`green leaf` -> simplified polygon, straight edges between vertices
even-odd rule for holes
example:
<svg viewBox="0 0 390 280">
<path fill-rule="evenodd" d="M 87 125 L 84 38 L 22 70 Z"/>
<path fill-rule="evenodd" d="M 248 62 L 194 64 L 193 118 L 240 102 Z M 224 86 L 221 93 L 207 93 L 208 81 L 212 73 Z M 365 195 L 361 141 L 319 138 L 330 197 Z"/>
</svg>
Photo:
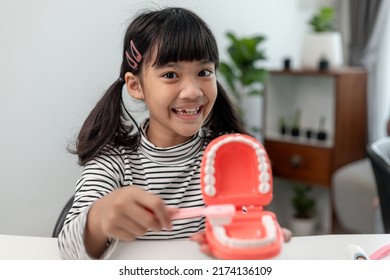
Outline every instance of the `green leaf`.
<svg viewBox="0 0 390 280">
<path fill-rule="evenodd" d="M 292 200 L 292 203 L 295 211 L 294 215 L 299 218 L 309 218 L 313 216 L 315 212 L 316 208 L 316 203 L 314 199 L 309 196 L 309 192 L 311 192 L 311 187 L 306 185 L 299 185 L 297 184 L 293 186 L 294 196 Z"/>
<path fill-rule="evenodd" d="M 229 61 L 225 61 L 220 63 L 219 73 L 223 76 L 232 93 L 238 101 L 246 94 L 245 88 L 254 84 L 263 84 L 266 79 L 267 73 L 265 69 L 255 66 L 261 61 L 266 60 L 266 56 L 261 47 L 265 40 L 266 37 L 258 34 L 254 36 L 238 37 L 233 32 L 225 32 L 229 42 L 227 49 L 227 53 L 229 57 Z M 262 94 L 262 91 L 256 90 L 250 92 L 247 94 Z"/>
<path fill-rule="evenodd" d="M 248 92 L 247 93 L 248 96 L 257 96 L 262 94 L 262 91 L 253 89 L 254 90 L 251 90 Z"/>
<path fill-rule="evenodd" d="M 314 15 L 313 16 L 309 22 L 309 23 L 314 31 L 317 32 L 333 31 L 334 30 L 333 23 L 332 23 L 334 15 L 334 11 L 332 7 L 324 7 L 319 10 L 319 12 Z"/>
<path fill-rule="evenodd" d="M 260 82 L 263 83 L 266 79 L 267 75 L 267 71 L 263 69 L 249 68 L 248 69 L 242 73 L 241 83 L 242 81 L 243 85 L 250 85 L 256 82 Z"/>
</svg>

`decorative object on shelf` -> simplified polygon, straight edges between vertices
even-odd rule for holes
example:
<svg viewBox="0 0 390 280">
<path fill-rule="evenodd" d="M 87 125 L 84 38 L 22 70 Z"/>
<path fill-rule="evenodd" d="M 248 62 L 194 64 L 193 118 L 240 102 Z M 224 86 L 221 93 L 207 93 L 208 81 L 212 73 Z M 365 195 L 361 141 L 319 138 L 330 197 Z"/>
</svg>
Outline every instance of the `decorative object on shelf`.
<svg viewBox="0 0 390 280">
<path fill-rule="evenodd" d="M 326 57 L 323 56 L 320 60 L 319 62 L 318 69 L 321 71 L 325 71 L 329 69 L 329 63 Z"/>
<path fill-rule="evenodd" d="M 293 116 L 292 120 L 291 131 L 291 136 L 295 137 L 299 137 L 300 135 L 300 125 L 301 115 L 301 111 L 300 109 L 296 109 Z"/>
<path fill-rule="evenodd" d="M 321 116 L 319 122 L 319 127 L 317 135 L 317 139 L 320 141 L 325 141 L 327 138 L 327 133 L 325 129 L 326 116 Z"/>
<path fill-rule="evenodd" d="M 313 133 L 314 133 L 312 129 L 308 128 L 306 131 L 305 135 L 307 139 L 311 139 L 313 135 Z"/>
<path fill-rule="evenodd" d="M 294 210 L 293 216 L 290 222 L 290 228 L 294 236 L 309 235 L 313 235 L 315 232 L 316 221 L 315 217 L 316 209 L 316 202 L 314 198 L 309 195 L 312 190 L 312 187 L 308 185 L 304 185 L 300 183 L 294 182 L 293 189 L 292 205 Z"/>
<path fill-rule="evenodd" d="M 283 62 L 283 68 L 285 71 L 289 71 L 291 68 L 291 58 L 288 57 L 284 59 Z"/>
<path fill-rule="evenodd" d="M 286 124 L 285 117 L 281 116 L 279 118 L 279 130 L 280 134 L 285 135 L 287 132 L 287 128 Z"/>
<path fill-rule="evenodd" d="M 261 35 L 257 35 L 250 37 L 246 37 L 238 38 L 233 32 L 227 32 L 226 35 L 230 41 L 227 50 L 230 60 L 229 62 L 225 61 L 222 61 L 219 66 L 219 72 L 224 78 L 230 91 L 234 98 L 240 112 L 241 118 L 245 124 L 245 113 L 243 109 L 243 99 L 252 96 L 256 96 L 260 97 L 263 93 L 264 85 L 268 72 L 267 70 L 259 66 L 259 62 L 260 62 L 266 59 L 264 51 L 260 48 L 265 39 L 265 37 Z M 254 133 L 260 129 L 257 127 L 246 127 Z"/>
<path fill-rule="evenodd" d="M 332 7 L 323 7 L 313 16 L 309 22 L 312 32 L 306 35 L 303 46 L 302 59 L 302 68 L 311 69 L 318 69 L 321 60 L 324 59 L 328 62 L 328 67 L 333 69 L 341 67 L 343 63 L 342 44 L 341 36 L 340 32 L 335 31 L 332 23 L 334 16 L 334 11 Z"/>
</svg>

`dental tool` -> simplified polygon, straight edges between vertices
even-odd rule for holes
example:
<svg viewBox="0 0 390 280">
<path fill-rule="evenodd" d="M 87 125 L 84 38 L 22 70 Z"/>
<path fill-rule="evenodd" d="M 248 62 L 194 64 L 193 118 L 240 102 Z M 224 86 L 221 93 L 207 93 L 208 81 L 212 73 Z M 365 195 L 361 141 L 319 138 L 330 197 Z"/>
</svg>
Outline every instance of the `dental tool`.
<svg viewBox="0 0 390 280">
<path fill-rule="evenodd" d="M 217 205 L 212 205 L 204 207 L 184 208 L 179 208 L 171 217 L 172 220 L 191 218 L 204 216 L 212 219 L 214 224 L 225 224 L 230 222 L 232 216 L 235 214 L 236 210 L 235 206 L 232 204 L 221 204 Z"/>
</svg>

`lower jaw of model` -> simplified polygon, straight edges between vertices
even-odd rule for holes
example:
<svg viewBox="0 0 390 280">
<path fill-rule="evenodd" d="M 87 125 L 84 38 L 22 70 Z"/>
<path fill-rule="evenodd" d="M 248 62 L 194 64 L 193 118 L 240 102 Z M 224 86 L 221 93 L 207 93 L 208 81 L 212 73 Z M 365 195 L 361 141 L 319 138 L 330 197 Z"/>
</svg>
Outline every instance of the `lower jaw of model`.
<svg viewBox="0 0 390 280">
<path fill-rule="evenodd" d="M 222 146 L 231 142 L 241 142 L 253 148 L 258 161 L 259 179 L 259 184 L 257 188 L 260 194 L 267 194 L 271 189 L 271 177 L 268 171 L 270 167 L 266 152 L 258 143 L 247 138 L 237 135 L 222 140 L 214 145 L 206 155 L 205 171 L 206 175 L 204 179 L 205 187 L 205 193 L 209 196 L 214 197 L 217 193 L 217 189 L 215 186 L 215 159 L 218 149 Z M 266 246 L 273 243 L 276 239 L 277 235 L 277 228 L 271 215 L 265 214 L 258 217 L 258 224 L 254 226 L 256 230 L 249 238 L 240 238 L 229 236 L 229 227 L 224 225 L 228 224 L 230 222 L 229 218 L 222 220 L 220 218 L 215 220 L 211 219 L 210 223 L 214 237 L 222 244 L 229 247 L 242 248 L 246 248 Z M 261 228 L 266 231 L 261 235 L 260 229 Z"/>
<path fill-rule="evenodd" d="M 240 248 L 244 248 L 261 247 L 269 245 L 273 243 L 276 239 L 277 234 L 277 230 L 273 218 L 269 215 L 263 215 L 260 220 L 264 228 L 266 233 L 265 237 L 261 238 L 260 236 L 260 232 L 258 232 L 259 237 L 255 238 L 242 238 L 230 237 L 227 232 L 223 225 L 212 225 L 212 229 L 214 237 L 222 244 L 229 247 Z"/>
</svg>

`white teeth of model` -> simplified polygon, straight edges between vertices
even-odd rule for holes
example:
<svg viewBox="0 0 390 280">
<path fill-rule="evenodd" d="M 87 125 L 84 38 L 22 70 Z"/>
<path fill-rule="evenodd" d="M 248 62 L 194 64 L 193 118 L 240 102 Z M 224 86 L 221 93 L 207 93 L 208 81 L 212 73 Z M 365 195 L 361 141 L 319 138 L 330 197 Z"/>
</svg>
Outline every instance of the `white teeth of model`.
<svg viewBox="0 0 390 280">
<path fill-rule="evenodd" d="M 260 157 L 261 156 L 265 156 L 266 154 L 265 150 L 261 148 L 257 148 L 259 149 L 255 149 L 257 150 L 255 151 L 257 156 Z"/>
<path fill-rule="evenodd" d="M 268 172 L 269 167 L 270 166 L 266 163 L 259 165 L 259 170 L 261 170 L 261 172 Z"/>
<path fill-rule="evenodd" d="M 206 175 L 205 176 L 204 181 L 206 185 L 210 185 L 214 186 L 215 184 L 215 178 L 212 174 L 208 174 Z"/>
<path fill-rule="evenodd" d="M 265 194 L 269 192 L 271 187 L 269 183 L 261 183 L 259 187 L 259 192 L 263 194 Z"/>
<path fill-rule="evenodd" d="M 214 174 L 215 173 L 215 169 L 214 166 L 206 166 L 205 168 L 206 174 Z"/>
<path fill-rule="evenodd" d="M 259 239 L 258 238 L 246 239 L 230 238 L 226 233 L 226 229 L 222 226 L 214 226 L 213 229 L 214 236 L 223 244 L 230 247 L 245 248 L 256 247 L 261 246 L 265 246 L 273 243 L 276 238 L 276 229 L 274 221 L 270 215 L 264 215 L 260 221 L 263 225 L 265 227 L 266 237 Z"/>
<path fill-rule="evenodd" d="M 205 188 L 205 193 L 209 196 L 214 197 L 216 194 L 216 190 L 214 186 L 215 185 L 206 185 Z"/>
<path fill-rule="evenodd" d="M 259 177 L 260 181 L 263 182 L 269 182 L 270 178 L 270 177 L 269 173 L 261 173 L 261 175 Z"/>
</svg>

